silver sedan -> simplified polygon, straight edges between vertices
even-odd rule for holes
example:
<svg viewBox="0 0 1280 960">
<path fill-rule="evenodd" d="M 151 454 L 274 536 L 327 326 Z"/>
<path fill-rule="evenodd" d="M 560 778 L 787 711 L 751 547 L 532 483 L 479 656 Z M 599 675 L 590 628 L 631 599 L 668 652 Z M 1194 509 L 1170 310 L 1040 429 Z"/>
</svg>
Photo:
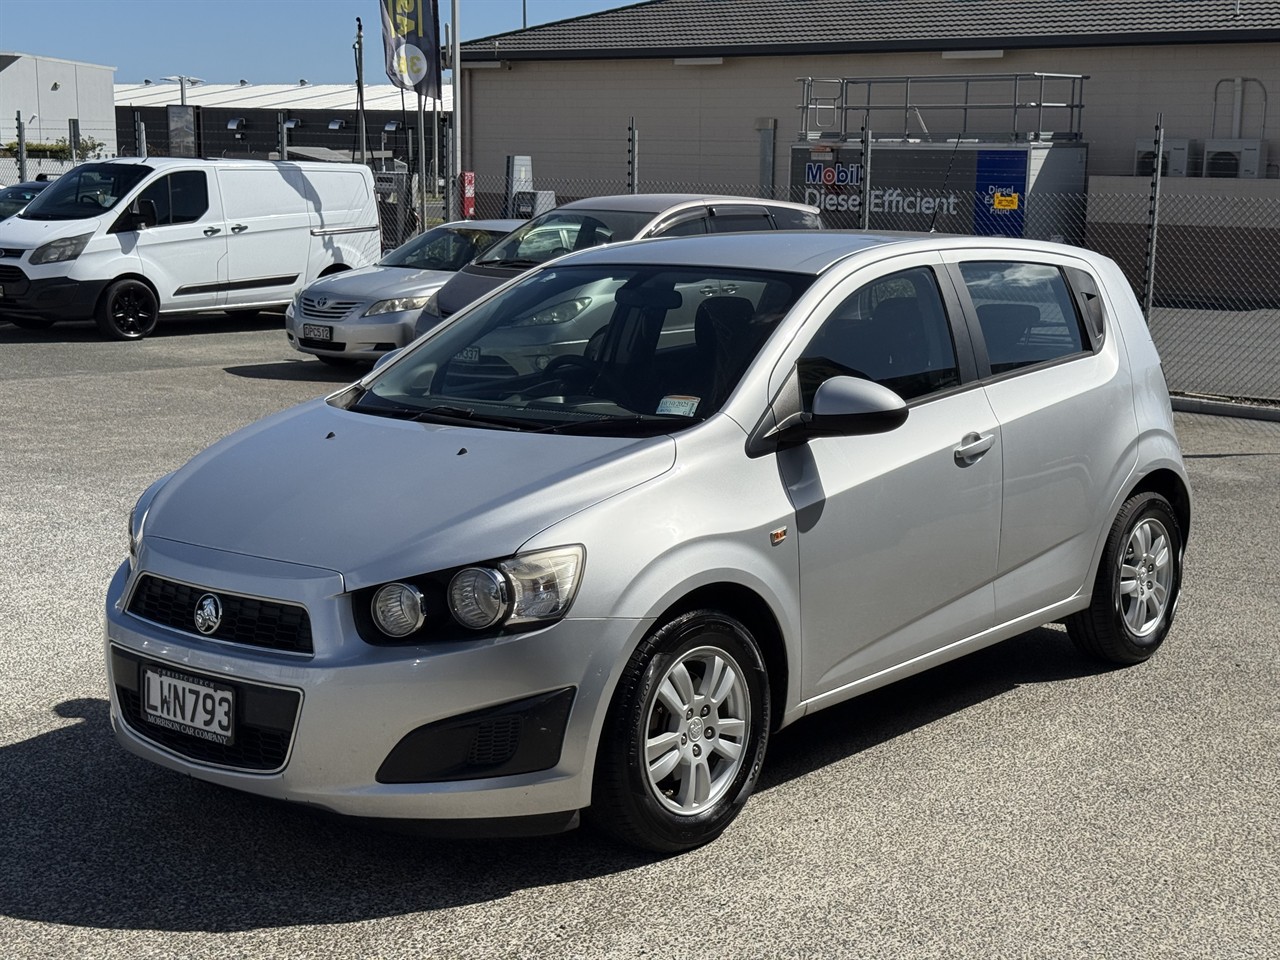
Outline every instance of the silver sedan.
<svg viewBox="0 0 1280 960">
<path fill-rule="evenodd" d="M 108 588 L 105 644 L 115 736 L 129 750 L 169 769 L 230 787 L 361 816 L 437 821 L 464 832 L 565 830 L 585 816 L 623 841 L 658 851 L 684 850 L 717 837 L 752 795 L 772 732 L 818 710 L 1057 620 L 1085 655 L 1123 665 L 1146 661 L 1168 636 L 1176 612 L 1192 503 L 1159 359 L 1129 284 L 1115 263 L 1088 250 L 1024 240 L 811 231 L 647 240 L 596 248 L 543 265 L 455 316 L 353 385 L 234 433 L 143 493 L 129 519 L 129 553 Z M 569 330 L 544 364 L 511 365 L 516 332 Z M 591 310 L 601 319 L 588 339 L 567 319 Z"/>
<path fill-rule="evenodd" d="M 404 346 L 414 338 L 414 324 L 428 298 L 468 262 L 526 221 L 517 219 L 448 222 L 432 228 L 387 253 L 377 264 L 324 277 L 299 292 L 286 309 L 286 334 L 292 347 L 334 364 L 376 360 L 389 351 Z"/>
</svg>

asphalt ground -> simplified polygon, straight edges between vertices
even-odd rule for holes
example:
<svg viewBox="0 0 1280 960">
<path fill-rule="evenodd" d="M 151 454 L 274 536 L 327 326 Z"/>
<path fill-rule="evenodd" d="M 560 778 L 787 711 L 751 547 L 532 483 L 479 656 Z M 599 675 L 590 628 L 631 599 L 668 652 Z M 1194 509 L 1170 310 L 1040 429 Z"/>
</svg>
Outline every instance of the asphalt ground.
<svg viewBox="0 0 1280 960">
<path fill-rule="evenodd" d="M 0 323 L 0 956 L 27 958 L 275 957 L 484 958 L 506 957 L 1273 958 L 1280 954 L 1280 563 L 1280 424 L 1179 413 L 1177 421 L 1197 499 L 1181 606 L 1172 637 L 1150 663 L 1121 670 L 1099 667 L 1077 656 L 1058 627 L 1043 628 L 802 721 L 773 738 L 758 792 L 721 840 L 670 859 L 624 851 L 584 831 L 540 839 L 457 842 L 402 836 L 199 783 L 133 758 L 110 735 L 100 632 L 105 584 L 126 550 L 125 514 L 144 486 L 224 434 L 265 414 L 328 391 L 349 378 L 288 349 L 277 317 L 252 323 L 221 318 L 172 322 L 140 344 L 103 343 L 90 325 L 63 325 L 42 336 Z"/>
</svg>

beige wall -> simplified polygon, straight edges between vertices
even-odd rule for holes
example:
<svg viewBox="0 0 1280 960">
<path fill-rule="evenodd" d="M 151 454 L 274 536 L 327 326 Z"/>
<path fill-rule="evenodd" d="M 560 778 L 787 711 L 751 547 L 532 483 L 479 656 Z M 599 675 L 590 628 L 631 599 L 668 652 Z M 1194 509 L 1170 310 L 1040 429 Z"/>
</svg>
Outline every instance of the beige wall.
<svg viewBox="0 0 1280 960">
<path fill-rule="evenodd" d="M 755 128 L 756 118 L 776 118 L 776 183 L 787 184 L 790 149 L 799 129 L 800 76 L 824 77 L 1048 72 L 1085 74 L 1083 135 L 1090 148 L 1089 170 L 1094 175 L 1131 175 L 1135 138 L 1152 136 L 1157 113 L 1163 112 L 1167 137 L 1209 138 L 1215 86 L 1221 79 L 1241 76 L 1259 79 L 1273 98 L 1266 119 L 1268 177 L 1280 174 L 1280 44 L 1221 45 L 1067 49 L 1008 51 L 999 59 L 945 59 L 938 53 L 725 59 L 721 65 L 677 66 L 670 59 L 510 63 L 508 68 L 466 70 L 465 165 L 482 177 L 503 176 L 507 154 L 531 154 L 536 178 L 626 181 L 628 117 L 634 116 L 640 133 L 640 171 L 645 183 L 755 185 L 759 179 L 759 136 Z M 1258 86 L 1248 85 L 1242 137 L 1258 137 L 1263 119 Z M 1217 137 L 1231 136 L 1233 87 L 1225 84 L 1218 103 Z"/>
</svg>

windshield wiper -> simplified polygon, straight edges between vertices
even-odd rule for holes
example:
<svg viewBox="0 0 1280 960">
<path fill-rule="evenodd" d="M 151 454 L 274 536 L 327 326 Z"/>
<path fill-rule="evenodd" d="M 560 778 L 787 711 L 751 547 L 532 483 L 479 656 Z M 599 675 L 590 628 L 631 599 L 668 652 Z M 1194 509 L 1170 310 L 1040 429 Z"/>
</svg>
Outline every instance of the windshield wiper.
<svg viewBox="0 0 1280 960">
<path fill-rule="evenodd" d="M 520 267 L 527 268 L 539 265 L 545 261 L 526 258 L 479 260 L 475 262 L 477 266 L 502 267 Z"/>
<path fill-rule="evenodd" d="M 637 415 L 626 417 L 603 417 L 599 419 L 564 422 L 541 428 L 534 432 L 548 433 L 573 434 L 579 433 L 611 435 L 616 433 L 624 435 L 631 433 L 638 435 L 665 433 L 669 430 L 682 428 L 705 421 L 704 417 L 688 416 Z"/>
<path fill-rule="evenodd" d="M 410 414 L 407 419 L 423 422 L 433 422 L 457 425 L 480 425 L 515 431 L 530 430 L 530 421 L 479 413 L 473 410 L 445 405 L 438 405 Z"/>
</svg>

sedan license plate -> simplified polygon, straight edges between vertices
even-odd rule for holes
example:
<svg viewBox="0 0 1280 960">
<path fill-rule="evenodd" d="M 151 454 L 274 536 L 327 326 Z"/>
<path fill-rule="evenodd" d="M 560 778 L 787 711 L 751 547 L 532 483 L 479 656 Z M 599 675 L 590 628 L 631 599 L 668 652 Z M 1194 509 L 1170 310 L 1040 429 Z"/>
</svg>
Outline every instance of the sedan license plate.
<svg viewBox="0 0 1280 960">
<path fill-rule="evenodd" d="M 308 339 L 324 341 L 332 341 L 333 337 L 333 332 L 332 327 L 323 325 L 309 324 L 303 324 L 303 336 Z"/>
<path fill-rule="evenodd" d="M 143 667 L 142 672 L 142 686 L 144 714 L 147 722 L 196 737 L 229 746 L 234 739 L 234 690 L 159 668 Z"/>
</svg>

